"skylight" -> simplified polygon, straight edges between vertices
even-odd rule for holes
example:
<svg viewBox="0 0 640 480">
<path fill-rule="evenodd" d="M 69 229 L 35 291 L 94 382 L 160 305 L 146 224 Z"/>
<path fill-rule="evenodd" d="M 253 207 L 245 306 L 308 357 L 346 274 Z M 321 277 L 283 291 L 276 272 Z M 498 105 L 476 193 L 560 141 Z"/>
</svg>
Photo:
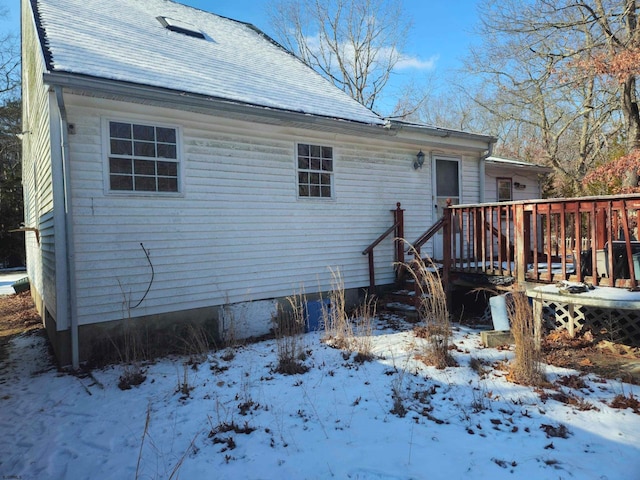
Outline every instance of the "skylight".
<svg viewBox="0 0 640 480">
<path fill-rule="evenodd" d="M 178 20 L 167 17 L 160 16 L 156 18 L 166 29 L 189 36 L 196 38 L 206 39 L 206 35 L 196 27 L 188 23 Z"/>
</svg>

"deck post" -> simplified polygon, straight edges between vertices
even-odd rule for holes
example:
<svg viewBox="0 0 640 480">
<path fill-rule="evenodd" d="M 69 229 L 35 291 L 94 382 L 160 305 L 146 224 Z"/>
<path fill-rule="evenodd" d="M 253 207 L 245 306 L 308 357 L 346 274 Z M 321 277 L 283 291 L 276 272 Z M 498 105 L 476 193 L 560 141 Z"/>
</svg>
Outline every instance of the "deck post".
<svg viewBox="0 0 640 480">
<path fill-rule="evenodd" d="M 375 267 L 373 250 L 370 250 L 368 253 L 369 278 L 369 294 L 372 295 L 375 293 Z"/>
<path fill-rule="evenodd" d="M 447 205 L 444 209 L 443 217 L 444 221 L 443 226 L 443 263 L 442 282 L 447 301 L 447 307 L 450 308 L 451 304 L 451 294 L 450 279 L 451 259 L 452 255 L 451 248 L 452 224 L 452 212 L 450 200 L 448 200 Z"/>
<path fill-rule="evenodd" d="M 401 207 L 401 203 L 397 201 L 396 208 L 393 212 L 394 216 L 394 223 L 396 226 L 395 237 L 394 241 L 396 246 L 396 261 L 399 266 L 398 271 L 405 262 L 404 255 L 404 211 Z"/>
<path fill-rule="evenodd" d="M 529 232 L 525 225 L 525 219 L 524 204 L 516 204 L 514 207 L 514 256 L 513 260 L 516 277 L 516 282 L 519 284 L 524 284 L 526 277 L 526 270 L 527 262 L 526 247 L 527 241 L 525 238 L 525 232 Z"/>
</svg>

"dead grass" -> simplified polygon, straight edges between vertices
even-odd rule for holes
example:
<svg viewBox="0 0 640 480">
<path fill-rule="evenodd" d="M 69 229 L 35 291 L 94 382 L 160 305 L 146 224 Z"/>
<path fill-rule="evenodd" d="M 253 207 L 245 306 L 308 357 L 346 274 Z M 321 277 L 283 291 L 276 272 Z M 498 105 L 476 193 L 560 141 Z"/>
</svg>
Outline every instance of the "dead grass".
<svg viewBox="0 0 640 480">
<path fill-rule="evenodd" d="M 305 307 L 306 299 L 304 294 L 298 294 L 287 298 L 288 305 L 283 309 L 280 305 L 276 314 L 272 320 L 274 336 L 276 340 L 278 360 L 278 364 L 275 370 L 280 373 L 288 375 L 300 374 L 308 371 L 308 367 L 302 363 L 301 359 L 304 357 L 304 343 L 303 336 L 305 324 Z"/>
<path fill-rule="evenodd" d="M 14 336 L 27 332 L 44 332 L 42 321 L 36 309 L 29 291 L 13 295 L 0 295 L 0 361 L 5 359 L 7 355 L 6 347 L 9 342 Z"/>
<path fill-rule="evenodd" d="M 339 269 L 335 270 L 331 269 L 332 280 L 331 281 L 331 291 L 329 295 L 330 305 L 328 308 L 323 305 L 323 318 L 325 329 L 324 341 L 328 344 L 335 348 L 342 349 L 350 349 L 351 345 L 351 341 L 354 335 L 353 329 L 346 310 L 346 304 L 343 278 Z"/>
<path fill-rule="evenodd" d="M 0 296 L 0 322 L 3 326 L 0 329 L 0 337 L 10 336 L 32 330 L 43 329 L 41 318 L 37 312 L 29 291 L 18 294 Z"/>
<path fill-rule="evenodd" d="M 621 409 L 631 409 L 635 414 L 640 414 L 640 400 L 631 393 L 625 394 L 619 394 L 612 400 L 611 405 L 612 408 Z"/>
<path fill-rule="evenodd" d="M 515 357 L 507 377 L 512 382 L 524 385 L 540 385 L 546 382 L 541 367 L 541 351 L 535 342 L 533 313 L 527 297 L 523 292 L 516 291 L 507 297 L 507 309 L 515 344 Z"/>
<path fill-rule="evenodd" d="M 428 341 L 423 349 L 416 357 L 426 364 L 434 366 L 439 369 L 458 365 L 450 353 L 451 332 L 450 317 L 446 295 L 438 269 L 430 259 L 424 260 L 417 255 L 413 261 L 403 266 L 412 276 L 417 286 L 417 308 L 420 324 L 414 330 L 415 335 Z"/>
</svg>

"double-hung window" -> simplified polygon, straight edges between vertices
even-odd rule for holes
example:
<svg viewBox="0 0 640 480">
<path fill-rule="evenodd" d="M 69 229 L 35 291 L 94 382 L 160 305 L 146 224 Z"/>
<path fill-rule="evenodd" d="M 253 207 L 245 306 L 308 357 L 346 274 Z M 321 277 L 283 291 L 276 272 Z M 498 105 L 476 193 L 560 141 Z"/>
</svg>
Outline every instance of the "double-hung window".
<svg viewBox="0 0 640 480">
<path fill-rule="evenodd" d="M 299 197 L 323 198 L 331 198 L 333 187 L 333 148 L 331 147 L 299 143 L 297 149 L 298 194 Z"/>
<path fill-rule="evenodd" d="M 513 199 L 512 194 L 512 178 L 497 178 L 497 201 L 500 202 L 510 201 Z"/>
<path fill-rule="evenodd" d="M 152 125 L 114 121 L 109 121 L 109 152 L 108 156 L 109 174 L 109 187 L 110 191 L 151 192 L 179 192 L 178 132 L 176 128 L 156 126 Z"/>
</svg>

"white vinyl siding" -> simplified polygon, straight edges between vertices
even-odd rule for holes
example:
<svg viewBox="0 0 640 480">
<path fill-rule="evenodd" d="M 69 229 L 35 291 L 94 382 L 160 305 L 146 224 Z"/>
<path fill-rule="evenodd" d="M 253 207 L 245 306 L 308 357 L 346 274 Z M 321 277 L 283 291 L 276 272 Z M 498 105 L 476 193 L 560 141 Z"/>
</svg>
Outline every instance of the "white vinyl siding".
<svg viewBox="0 0 640 480">
<path fill-rule="evenodd" d="M 415 171 L 412 163 L 419 145 L 395 143 L 376 138 L 328 134 L 298 128 L 252 124 L 192 113 L 67 95 L 68 120 L 76 125 L 76 134 L 69 137 L 71 151 L 78 314 L 82 324 L 205 307 L 282 297 L 304 289 L 307 293 L 331 289 L 331 268 L 340 269 L 346 288 L 366 287 L 369 280 L 367 257 L 361 252 L 394 222 L 391 212 L 399 201 L 405 210 L 406 238 L 413 241 L 433 223 L 430 169 Z M 103 193 L 104 167 L 100 117 L 128 118 L 133 122 L 180 125 L 183 147 L 183 185 L 181 197 L 142 196 L 134 198 Z M 298 142 L 314 145 L 331 145 L 337 160 L 333 166 L 333 202 L 297 202 L 297 171 L 295 163 Z M 388 238 L 375 250 L 376 278 L 378 285 L 392 283 L 394 276 L 392 238 Z M 149 293 L 139 307 L 128 312 L 124 305 L 135 305 L 143 296 L 151 279 L 151 271 L 141 244 L 149 251 L 155 274 Z"/>
<path fill-rule="evenodd" d="M 50 128 L 55 118 L 50 109 L 51 94 L 48 87 L 43 84 L 44 60 L 41 55 L 35 26 L 31 21 L 30 2 L 22 2 L 22 7 L 23 31 L 23 130 L 28 133 L 23 134 L 23 150 L 22 165 L 25 226 L 40 229 L 40 244 L 33 232 L 24 232 L 27 257 L 27 271 L 32 288 L 41 296 L 50 313 L 55 317 L 57 308 L 56 287 L 56 258 L 53 216 L 52 161 Z"/>
</svg>

